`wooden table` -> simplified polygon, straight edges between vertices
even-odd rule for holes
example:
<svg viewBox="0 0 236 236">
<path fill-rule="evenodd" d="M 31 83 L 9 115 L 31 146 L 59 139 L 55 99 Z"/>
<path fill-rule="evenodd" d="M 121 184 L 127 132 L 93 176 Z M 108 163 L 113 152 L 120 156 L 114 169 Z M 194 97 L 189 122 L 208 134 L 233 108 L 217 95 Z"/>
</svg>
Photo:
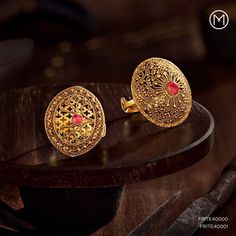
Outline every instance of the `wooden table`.
<svg viewBox="0 0 236 236">
<path fill-rule="evenodd" d="M 2 109 L 2 121 L 0 125 L 1 129 L 9 134 L 0 138 L 1 148 L 0 183 L 14 184 L 20 187 L 21 195 L 25 205 L 25 215 L 30 222 L 40 227 L 46 223 L 51 228 L 56 229 L 63 225 L 71 228 L 77 226 L 77 222 L 83 226 L 99 224 L 109 221 L 115 213 L 120 201 L 120 192 L 123 186 L 155 178 L 172 173 L 187 167 L 203 158 L 213 146 L 213 140 L 214 120 L 209 112 L 203 107 L 194 101 L 190 115 L 182 125 L 170 129 L 158 127 L 142 118 L 141 114 L 127 116 L 120 107 L 120 96 L 130 96 L 129 86 L 117 84 L 81 84 L 97 94 L 104 107 L 107 123 L 107 134 L 103 141 L 83 158 L 70 158 L 55 152 L 54 148 L 48 144 L 43 125 L 43 119 L 46 108 L 52 98 L 65 87 L 70 85 L 49 86 L 35 87 L 9 91 L 0 95 L 0 102 Z M 56 160 L 50 160 L 51 156 L 56 156 Z M 93 201 L 86 202 L 86 198 Z M 14 116 L 14 123 L 11 122 Z M 105 193 L 106 189 L 110 194 Z"/>
<path fill-rule="evenodd" d="M 96 236 L 107 235 L 116 235 L 120 236 L 125 235 L 162 203 L 177 191 L 181 190 L 182 194 L 180 198 L 173 208 L 162 220 L 156 228 L 153 236 L 157 231 L 165 230 L 171 223 L 188 205 L 192 201 L 208 192 L 218 179 L 222 170 L 233 158 L 236 152 L 235 139 L 236 141 L 236 108 L 234 104 L 236 100 L 236 82 L 234 77 L 235 73 L 235 69 L 231 67 L 214 65 L 194 66 L 194 83 L 198 84 L 197 76 L 204 76 L 199 78 L 199 87 L 202 89 L 194 89 L 193 97 L 208 108 L 212 113 L 215 119 L 216 124 L 215 133 L 215 144 L 212 152 L 203 159 L 194 165 L 188 168 L 167 176 L 137 184 L 129 185 L 125 190 L 117 216 L 112 222 L 92 234 Z M 1 198 L 16 209 L 22 208 L 22 202 L 20 198 L 18 190 L 15 186 L 1 186 L 0 193 Z M 229 228 L 223 232 L 226 235 L 233 235 L 235 228 L 234 224 L 236 217 L 234 209 L 236 201 L 234 196 L 223 209 L 216 214 L 223 216 L 229 216 Z M 132 70 L 129 68 L 126 72 L 122 72 L 122 76 L 119 74 L 115 77 L 127 82 Z M 17 84 L 9 82 L 10 87 L 21 87 L 35 82 L 28 77 L 29 83 L 26 82 Z M 209 230 L 201 233 L 205 234 L 207 233 L 217 236 L 217 232 Z M 35 76 L 35 81 L 40 84 L 40 76 Z M 66 70 L 65 77 L 69 74 L 69 70 Z M 47 79 L 50 84 L 55 80 Z M 7 82 L 4 82 L 3 86 L 7 87 Z M 218 231 L 218 235 L 222 235 L 222 231 Z M 191 69 L 187 73 L 191 75 Z M 207 87 L 204 83 L 207 79 Z M 91 74 L 88 80 L 92 78 Z M 44 69 L 43 65 L 40 69 Z M 207 67 L 211 67 L 208 71 Z"/>
<path fill-rule="evenodd" d="M 234 157 L 236 153 L 236 148 L 235 144 L 236 136 L 236 108 L 235 104 L 236 98 L 236 81 L 232 80 L 228 80 L 223 83 L 216 84 L 212 88 L 208 88 L 203 91 L 196 92 L 195 97 L 198 101 L 205 105 L 212 112 L 216 122 L 215 143 L 212 152 L 203 159 L 194 165 L 188 168 L 167 176 L 154 180 L 128 186 L 123 197 L 121 205 L 116 218 L 109 224 L 93 234 L 97 236 L 106 235 L 125 235 L 134 227 L 152 212 L 162 203 L 176 192 L 181 190 L 182 194 L 178 201 L 172 209 L 161 221 L 153 231 L 153 236 L 159 232 L 166 229 L 173 221 L 192 201 L 208 192 L 216 182 L 220 175 L 222 170 Z M 229 228 L 223 231 L 209 230 L 201 231 L 199 235 L 234 235 L 235 229 L 236 214 L 234 210 L 236 206 L 236 195 L 234 194 L 228 203 L 214 215 L 219 216 L 229 217 Z"/>
</svg>

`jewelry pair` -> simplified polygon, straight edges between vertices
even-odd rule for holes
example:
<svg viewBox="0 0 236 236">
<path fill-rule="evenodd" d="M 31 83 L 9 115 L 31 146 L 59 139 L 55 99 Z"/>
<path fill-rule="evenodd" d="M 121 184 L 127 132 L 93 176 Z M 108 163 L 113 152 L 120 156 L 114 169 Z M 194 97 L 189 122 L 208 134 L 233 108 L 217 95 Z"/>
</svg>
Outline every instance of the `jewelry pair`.
<svg viewBox="0 0 236 236">
<path fill-rule="evenodd" d="M 128 101 L 124 98 L 121 98 L 121 108 L 127 113 L 139 112 L 150 121 L 158 126 L 165 127 L 173 127 L 181 124 L 188 116 L 191 110 L 192 104 L 191 90 L 186 78 L 179 68 L 170 61 L 160 58 L 149 58 L 138 65 L 133 74 L 131 84 L 132 100 Z M 86 89 L 80 86 L 73 86 L 62 91 L 53 98 L 48 107 L 45 116 L 45 127 L 46 133 L 51 143 L 61 152 L 72 157 L 79 156 L 91 150 L 106 134 L 105 115 L 101 104 L 96 96 Z"/>
</svg>

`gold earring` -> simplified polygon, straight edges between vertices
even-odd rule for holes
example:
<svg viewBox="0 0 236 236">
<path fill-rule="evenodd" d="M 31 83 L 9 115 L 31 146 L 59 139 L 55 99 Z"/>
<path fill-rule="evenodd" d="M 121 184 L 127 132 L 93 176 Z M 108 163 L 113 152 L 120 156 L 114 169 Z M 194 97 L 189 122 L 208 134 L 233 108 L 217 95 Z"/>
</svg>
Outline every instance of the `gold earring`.
<svg viewBox="0 0 236 236">
<path fill-rule="evenodd" d="M 132 77 L 131 88 L 133 99 L 128 101 L 123 97 L 121 100 L 121 106 L 124 111 L 128 113 L 139 112 L 150 121 L 159 126 L 166 127 L 172 127 L 181 124 L 188 116 L 191 110 L 192 102 L 191 90 L 186 78 L 179 68 L 171 62 L 165 59 L 159 58 L 149 58 L 138 65 L 134 72 Z"/>
<path fill-rule="evenodd" d="M 80 86 L 73 86 L 62 91 L 53 98 L 49 105 L 45 114 L 45 121 L 44 119 L 46 133 L 50 141 L 58 150 L 66 155 L 73 157 L 81 155 L 89 151 L 105 136 L 106 132 L 105 115 L 101 104 L 95 95 L 86 89 Z"/>
</svg>

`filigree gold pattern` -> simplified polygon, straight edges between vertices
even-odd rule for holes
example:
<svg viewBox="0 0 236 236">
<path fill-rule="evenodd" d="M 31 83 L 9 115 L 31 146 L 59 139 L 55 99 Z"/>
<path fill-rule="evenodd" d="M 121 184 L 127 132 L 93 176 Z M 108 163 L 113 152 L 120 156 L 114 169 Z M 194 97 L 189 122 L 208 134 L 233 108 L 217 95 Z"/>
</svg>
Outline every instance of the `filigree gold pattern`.
<svg viewBox="0 0 236 236">
<path fill-rule="evenodd" d="M 48 107 L 45 116 L 45 129 L 48 137 L 52 144 L 61 152 L 71 157 L 82 155 L 90 150 L 99 142 L 101 138 L 105 136 L 106 131 L 105 118 L 102 106 L 96 96 L 86 89 L 79 86 L 74 86 L 64 90 L 55 96 Z M 77 124 L 73 120 L 74 115 L 78 116 L 82 119 Z"/>
<path fill-rule="evenodd" d="M 171 62 L 167 60 L 160 58 L 151 58 L 142 62 L 135 70 L 133 74 L 131 85 L 131 89 L 134 101 L 140 112 L 150 121 L 154 123 L 159 126 L 168 127 L 176 126 L 180 124 L 186 119 L 190 112 L 192 104 L 191 90 L 189 86 L 188 82 L 184 75 L 178 67 Z M 178 89 L 178 93 L 177 91 L 176 94 L 172 94 L 168 93 L 167 85 L 170 81 L 174 83 Z"/>
</svg>

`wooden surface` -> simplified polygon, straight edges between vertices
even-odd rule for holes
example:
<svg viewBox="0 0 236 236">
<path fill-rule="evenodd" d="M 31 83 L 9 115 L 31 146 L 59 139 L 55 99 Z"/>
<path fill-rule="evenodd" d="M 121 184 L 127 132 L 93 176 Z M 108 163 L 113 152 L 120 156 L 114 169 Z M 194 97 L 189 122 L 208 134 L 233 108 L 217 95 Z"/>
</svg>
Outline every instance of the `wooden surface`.
<svg viewBox="0 0 236 236">
<path fill-rule="evenodd" d="M 108 225 L 93 234 L 94 236 L 111 235 L 124 235 L 152 212 L 163 202 L 179 190 L 182 190 L 182 195 L 176 204 L 154 229 L 152 235 L 157 235 L 168 227 L 175 218 L 195 199 L 202 196 L 208 192 L 217 181 L 223 168 L 234 158 L 236 151 L 235 143 L 236 137 L 236 108 L 234 104 L 236 99 L 236 83 L 231 69 L 223 73 L 215 74 L 218 70 L 214 70 L 208 75 L 215 76 L 215 82 L 212 86 L 200 91 L 194 93 L 194 98 L 206 105 L 213 114 L 216 122 L 215 143 L 212 152 L 199 162 L 188 168 L 170 175 L 154 180 L 138 184 L 128 186 L 123 197 L 121 205 L 116 218 Z M 234 235 L 236 215 L 235 216 L 236 196 L 234 195 L 227 204 L 214 215 L 219 216 L 229 217 L 228 229 L 224 230 L 205 230 L 198 232 L 198 235 L 224 235 L 229 236 Z M 220 79 L 223 75 L 227 78 L 225 82 L 216 83 L 216 79 Z"/>
<path fill-rule="evenodd" d="M 125 11 L 111 11 L 110 4 L 108 8 L 103 8 L 104 4 L 97 4 L 104 11 L 113 17 L 117 17 L 122 29 L 131 23 L 134 29 L 123 31 L 112 24 L 108 25 L 116 33 L 104 36 L 95 36 L 82 43 L 78 43 L 77 39 L 65 25 L 61 26 L 58 34 L 58 24 L 53 25 L 48 21 L 37 20 L 36 24 L 27 18 L 26 20 L 31 26 L 31 33 L 28 27 L 24 28 L 17 18 L 13 23 L 12 29 L 8 24 L 2 28 L 1 39 L 27 37 L 34 38 L 27 43 L 15 40 L 1 46 L 1 54 L 5 56 L 1 59 L 0 72 L 0 90 L 3 91 L 15 88 L 72 81 L 77 83 L 83 81 L 108 81 L 129 83 L 135 66 L 144 59 L 153 56 L 161 56 L 169 59 L 176 63 L 186 75 L 193 91 L 193 98 L 205 106 L 212 112 L 216 122 L 215 137 L 215 144 L 212 152 L 199 162 L 188 168 L 170 175 L 154 180 L 128 186 L 125 190 L 117 216 L 111 223 L 93 233 L 93 236 L 108 236 L 112 235 L 123 236 L 147 216 L 176 191 L 181 190 L 182 194 L 179 200 L 169 213 L 162 219 L 152 235 L 158 235 L 160 231 L 165 229 L 192 201 L 208 192 L 217 180 L 221 171 L 236 154 L 236 108 L 235 104 L 236 98 L 235 64 L 227 65 L 221 57 L 213 58 L 221 64 L 214 64 L 211 59 L 207 58 L 199 63 L 191 60 L 198 58 L 202 59 L 208 49 L 203 44 L 198 22 L 189 21 L 189 17 L 196 16 L 188 9 L 197 10 L 189 1 L 176 2 L 175 6 L 163 4 L 162 9 L 158 6 L 165 1 L 154 1 L 149 1 L 148 5 L 155 17 L 163 16 L 165 22 L 149 22 L 151 14 L 145 14 L 143 4 L 137 4 L 137 0 L 132 4 L 128 3 L 129 7 L 125 14 L 131 20 L 127 25 L 127 19 L 119 21 L 123 17 L 118 13 Z M 202 231 L 197 235 L 211 235 L 228 236 L 235 235 L 236 229 L 235 223 L 236 219 L 235 209 L 236 205 L 236 195 L 234 195 L 226 205 L 214 215 L 229 217 L 229 228 L 223 231 L 208 230 Z M 16 209 L 22 208 L 23 205 L 17 188 L 9 185 L 0 185 L 0 198 Z M 70 54 L 60 54 L 59 45 L 64 38 L 72 43 Z M 59 56 L 63 56 L 63 66 L 53 67 L 51 63 L 53 59 Z M 76 232 L 58 232 L 53 235 L 83 235 Z M 185 20 L 176 19 L 172 12 L 185 15 Z M 214 1 L 201 1 L 197 4 L 206 5 Z M 12 56 L 11 43 L 16 46 Z M 109 1 L 116 10 L 115 1 Z M 142 24 L 147 18 L 148 24 Z M 79 32 L 78 27 L 73 30 Z M 13 55 L 19 51 L 17 57 Z M 167 16 L 166 12 L 171 11 Z M 5 12 L 5 8 L 0 9 Z M 24 52 L 21 56 L 22 48 Z M 182 62 L 187 59 L 187 63 Z M 38 43 L 41 39 L 42 43 Z"/>
<path fill-rule="evenodd" d="M 235 142 L 236 138 L 236 109 L 235 105 L 236 97 L 236 92 L 235 69 L 234 65 L 213 64 L 205 62 L 187 65 L 183 71 L 187 71 L 191 81 L 193 91 L 193 98 L 208 108 L 212 113 L 215 119 L 216 126 L 215 133 L 215 144 L 212 152 L 199 162 L 189 168 L 161 178 L 137 184 L 129 185 L 125 190 L 117 216 L 112 222 L 94 233 L 95 236 L 108 235 L 106 236 L 114 235 L 123 236 L 139 223 L 175 192 L 181 190 L 182 194 L 179 200 L 170 212 L 162 219 L 160 223 L 155 229 L 153 235 L 159 235 L 156 233 L 167 228 L 171 223 L 188 205 L 192 201 L 208 192 L 218 179 L 222 170 L 233 158 L 236 152 Z M 35 81 L 25 71 L 23 75 L 27 74 L 24 81 L 19 80 L 23 76 L 13 69 L 11 77 L 15 79 L 9 81 L 9 76 L 6 78 L 2 76 L 1 89 L 21 87 L 42 81 L 40 75 L 31 71 L 32 60 L 27 68 L 27 71 L 34 74 Z M 209 230 L 200 233 L 206 235 L 234 235 L 236 215 L 235 214 L 236 201 L 234 196 L 227 205 L 217 212 L 216 215 L 229 217 L 229 229 L 217 232 Z M 16 209 L 22 208 L 23 206 L 17 187 L 6 185 L 1 185 L 0 192 L 1 199 L 9 204 Z M 122 80 L 130 81 L 132 70 L 125 70 L 113 79 L 119 78 Z M 62 75 L 65 81 L 75 71 L 67 68 Z M 94 76 L 83 77 L 79 75 L 77 80 L 86 79 L 97 78 L 95 74 L 97 70 L 94 70 Z M 52 83 L 56 80 L 56 76 L 55 79 L 47 79 L 47 83 Z M 69 235 L 69 233 L 62 232 L 55 235 Z M 115 67 L 110 67 L 110 72 Z M 93 63 L 100 59 L 98 57 Z M 17 77 L 18 83 L 15 82 Z M 135 67 L 135 63 L 131 64 Z M 2 67 L 3 72 L 5 67 Z M 78 233 L 73 234 L 78 236 Z"/>
<path fill-rule="evenodd" d="M 119 108 L 121 96 L 130 97 L 129 85 L 109 84 L 83 84 L 100 97 L 104 108 L 107 120 L 107 136 L 92 151 L 78 158 L 69 158 L 55 150 L 46 137 L 43 123 L 45 110 L 50 101 L 62 88 L 70 85 L 56 86 L 47 86 L 36 88 L 35 87 L 10 91 L 0 96 L 1 115 L 2 119 L 0 123 L 1 130 L 7 131 L 8 135 L 4 131 L 0 141 L 1 147 L 0 182 L 15 184 L 21 186 L 46 187 L 60 187 L 113 186 L 118 186 L 142 181 L 162 176 L 182 169 L 198 161 L 208 153 L 213 144 L 214 121 L 210 113 L 198 103 L 194 102 L 190 115 L 184 123 L 174 128 L 161 128 L 147 121 L 141 114 L 127 115 Z"/>
<path fill-rule="evenodd" d="M 194 98 L 205 105 L 213 113 L 216 123 L 215 144 L 212 152 L 199 162 L 188 168 L 170 175 L 158 179 L 136 184 L 130 185 L 126 188 L 122 198 L 121 204 L 116 217 L 111 223 L 105 226 L 91 235 L 97 236 L 106 235 L 116 235 L 121 236 L 125 235 L 134 227 L 159 206 L 163 202 L 179 190 L 183 191 L 181 197 L 173 208 L 161 221 L 154 231 L 153 235 L 159 235 L 156 233 L 166 228 L 188 205 L 193 200 L 207 193 L 216 182 L 222 170 L 230 161 L 234 156 L 236 152 L 235 143 L 236 135 L 235 131 L 236 109 L 234 103 L 236 99 L 235 88 L 236 90 L 236 81 L 233 80 L 233 69 L 229 70 L 226 74 L 222 72 L 222 67 L 218 75 L 215 70 L 207 73 L 212 78 L 220 78 L 210 87 L 208 87 L 203 90 L 194 92 Z M 210 235 L 233 235 L 235 228 L 234 224 L 236 217 L 234 209 L 235 203 L 235 197 L 232 197 L 228 204 L 216 213 L 217 216 L 229 216 L 229 229 L 217 232 L 209 230 L 201 232 L 199 234 Z M 17 209 L 23 206 L 22 205 L 17 188 L 4 185 L 1 189 L 1 198 L 12 206 Z M 220 79 L 223 75 L 227 78 L 223 83 Z M 55 235 L 65 235 L 64 231 Z M 70 235 L 78 235 L 76 232 L 71 232 Z M 66 235 L 69 235 L 68 231 Z"/>
<path fill-rule="evenodd" d="M 236 152 L 235 143 L 236 135 L 235 131 L 236 109 L 234 105 L 236 98 L 236 81 L 234 81 L 232 71 L 228 70 L 228 73 L 224 74 L 227 80 L 223 82 L 216 82 L 213 86 L 194 93 L 194 97 L 199 101 L 206 105 L 213 114 L 216 122 L 215 143 L 212 152 L 199 162 L 188 168 L 170 175 L 157 179 L 137 184 L 129 185 L 125 190 L 118 213 L 114 220 L 110 223 L 92 234 L 94 236 L 115 235 L 122 236 L 126 234 L 159 206 L 168 198 L 181 189 L 182 193 L 180 198 L 169 213 L 159 222 L 152 235 L 158 235 L 160 231 L 165 230 L 168 226 L 188 205 L 192 201 L 208 192 L 218 179 L 222 170 L 233 158 Z M 236 221 L 235 208 L 235 194 L 228 203 L 220 210 L 215 214 L 218 216 L 229 216 L 229 229 L 222 231 L 214 231 L 208 230 L 200 232 L 200 235 L 234 235 L 235 229 L 235 219 Z M 22 207 L 22 205 L 17 188 L 10 186 L 2 186 L 1 191 L 1 198 L 16 209 Z M 73 232 L 58 232 L 53 235 L 85 235 Z M 220 79 L 220 76 L 215 75 L 215 71 L 210 75 Z"/>
</svg>

